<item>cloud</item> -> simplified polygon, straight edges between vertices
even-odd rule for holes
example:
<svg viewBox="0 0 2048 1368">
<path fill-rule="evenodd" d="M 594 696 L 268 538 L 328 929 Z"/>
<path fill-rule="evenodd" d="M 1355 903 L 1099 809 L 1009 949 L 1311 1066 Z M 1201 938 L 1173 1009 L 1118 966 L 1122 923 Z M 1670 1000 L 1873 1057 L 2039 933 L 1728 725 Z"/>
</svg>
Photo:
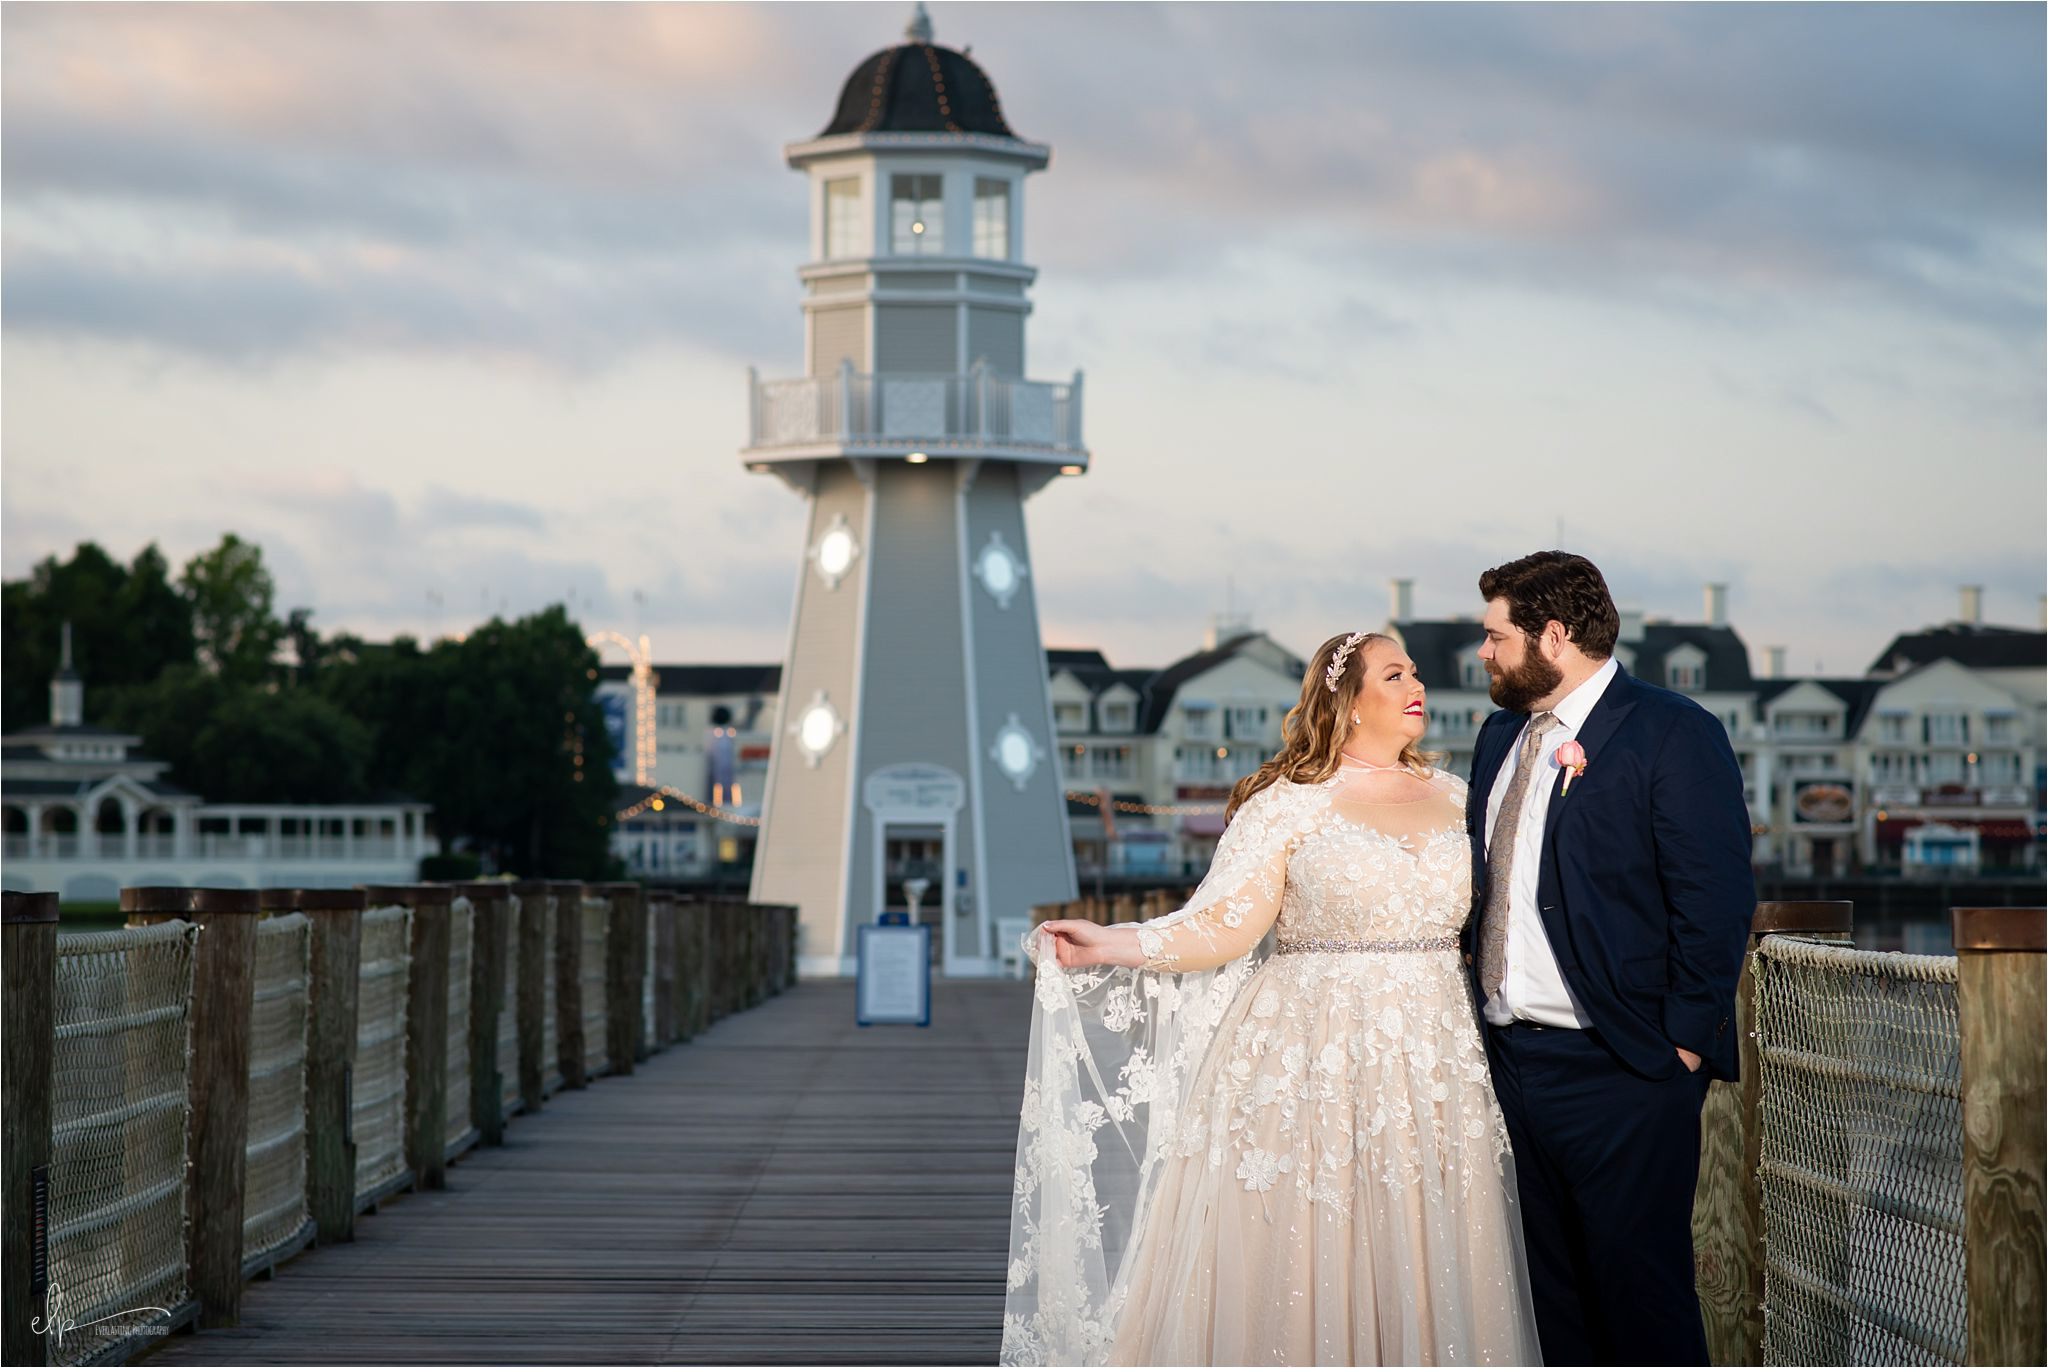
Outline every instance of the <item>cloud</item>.
<svg viewBox="0 0 2048 1368">
<path fill-rule="evenodd" d="M 2019 6 L 1546 7 L 992 5 L 941 9 L 941 40 L 975 43 L 1022 131 L 1057 145 L 1056 173 L 1033 185 L 1035 255 L 1070 280 L 1201 280 L 1220 250 L 1252 243 L 1346 242 L 1350 254 L 1449 288 L 1487 279 L 1679 304 L 1686 292 L 1851 290 L 2006 336 L 2040 336 L 2042 12 Z M 777 151 L 821 124 L 844 73 L 894 32 L 887 7 L 535 6 L 9 7 L 4 13 L 8 329 L 135 338 L 236 362 L 284 351 L 425 347 L 507 351 L 585 368 L 678 340 L 729 355 L 760 355 L 794 307 L 788 265 L 802 256 L 802 188 Z M 1303 258 L 1308 270 L 1339 264 L 1327 250 Z"/>
</svg>

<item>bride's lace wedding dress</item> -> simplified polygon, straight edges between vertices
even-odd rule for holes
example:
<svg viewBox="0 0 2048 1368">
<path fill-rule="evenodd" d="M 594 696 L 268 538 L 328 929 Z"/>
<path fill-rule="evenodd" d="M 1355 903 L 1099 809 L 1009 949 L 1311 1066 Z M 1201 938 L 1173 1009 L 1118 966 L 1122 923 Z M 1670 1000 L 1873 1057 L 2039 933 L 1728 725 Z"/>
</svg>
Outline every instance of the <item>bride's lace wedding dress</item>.
<svg viewBox="0 0 2048 1368">
<path fill-rule="evenodd" d="M 1471 868 L 1461 780 L 1433 770 L 1426 786 L 1345 772 L 1322 784 L 1276 783 L 1245 802 L 1227 827 L 1208 875 L 1185 908 L 1137 928 L 1148 968 L 1065 970 L 1041 952 L 1019 1143 L 1002 1359 L 1006 1363 L 1538 1363 L 1507 1133 L 1494 1098 L 1458 934 L 1470 908 Z M 1405 802 L 1369 801 L 1402 790 Z"/>
</svg>

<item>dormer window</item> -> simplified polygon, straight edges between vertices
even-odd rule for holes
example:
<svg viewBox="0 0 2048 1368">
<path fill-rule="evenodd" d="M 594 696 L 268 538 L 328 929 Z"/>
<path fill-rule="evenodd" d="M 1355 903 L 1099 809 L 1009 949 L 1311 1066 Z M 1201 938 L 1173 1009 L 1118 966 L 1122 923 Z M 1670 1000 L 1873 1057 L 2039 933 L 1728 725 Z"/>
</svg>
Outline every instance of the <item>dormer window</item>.
<svg viewBox="0 0 2048 1368">
<path fill-rule="evenodd" d="M 1476 647 L 1460 656 L 1460 684 L 1462 688 L 1470 690 L 1485 690 L 1489 688 L 1489 682 L 1484 663 L 1477 655 Z"/>
<path fill-rule="evenodd" d="M 1671 662 L 1667 668 L 1667 677 L 1668 687 L 1678 691 L 1691 692 L 1700 689 L 1703 684 L 1704 669 L 1700 664 L 1686 662 Z"/>
<path fill-rule="evenodd" d="M 1101 705 L 1102 709 L 1103 730 L 1109 732 L 1129 732 L 1133 726 L 1132 705 L 1128 702 L 1107 702 Z"/>
<path fill-rule="evenodd" d="M 893 251 L 899 255 L 940 255 L 944 251 L 942 177 L 928 174 L 897 174 L 892 177 L 891 211 Z"/>
<path fill-rule="evenodd" d="M 1010 203 L 1008 182 L 1000 179 L 976 178 L 973 229 L 973 254 L 977 257 L 1007 261 L 1009 254 Z"/>
<path fill-rule="evenodd" d="M 842 259 L 864 255 L 865 235 L 862 231 L 860 183 L 858 176 L 828 180 L 825 184 L 825 258 Z"/>
</svg>

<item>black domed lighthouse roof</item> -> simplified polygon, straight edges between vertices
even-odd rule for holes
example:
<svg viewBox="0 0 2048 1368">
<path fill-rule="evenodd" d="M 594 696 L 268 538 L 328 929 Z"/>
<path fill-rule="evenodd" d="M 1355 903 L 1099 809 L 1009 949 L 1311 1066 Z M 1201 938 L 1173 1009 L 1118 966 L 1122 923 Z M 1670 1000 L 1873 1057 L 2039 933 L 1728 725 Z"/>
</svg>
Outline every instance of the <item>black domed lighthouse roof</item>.
<svg viewBox="0 0 2048 1368">
<path fill-rule="evenodd" d="M 818 137 L 865 133 L 965 133 L 1017 138 L 1004 118 L 995 88 L 981 68 L 964 53 L 933 44 L 930 21 L 921 2 L 906 30 L 907 42 L 875 53 L 857 67 L 844 85 L 834 118 Z"/>
</svg>

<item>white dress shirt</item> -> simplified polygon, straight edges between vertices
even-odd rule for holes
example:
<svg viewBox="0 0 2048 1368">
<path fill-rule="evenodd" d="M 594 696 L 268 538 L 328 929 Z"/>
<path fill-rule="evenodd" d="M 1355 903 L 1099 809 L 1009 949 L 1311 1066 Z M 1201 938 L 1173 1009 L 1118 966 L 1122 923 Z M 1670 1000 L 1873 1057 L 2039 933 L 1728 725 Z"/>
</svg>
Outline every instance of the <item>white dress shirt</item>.
<svg viewBox="0 0 2048 1368">
<path fill-rule="evenodd" d="M 1537 894 L 1548 810 L 1558 776 L 1557 751 L 1577 734 L 1619 670 L 1612 657 L 1552 709 L 1559 723 L 1542 738 L 1517 831 L 1509 897 L 1504 970 L 1501 987 L 1487 999 L 1482 1012 L 1488 1021 L 1499 1026 L 1520 1019 L 1548 1025 L 1583 1029 L 1591 1024 L 1565 984 L 1538 910 Z M 1489 846 L 1529 723 L 1525 723 L 1511 746 L 1491 788 L 1483 833 Z"/>
</svg>

